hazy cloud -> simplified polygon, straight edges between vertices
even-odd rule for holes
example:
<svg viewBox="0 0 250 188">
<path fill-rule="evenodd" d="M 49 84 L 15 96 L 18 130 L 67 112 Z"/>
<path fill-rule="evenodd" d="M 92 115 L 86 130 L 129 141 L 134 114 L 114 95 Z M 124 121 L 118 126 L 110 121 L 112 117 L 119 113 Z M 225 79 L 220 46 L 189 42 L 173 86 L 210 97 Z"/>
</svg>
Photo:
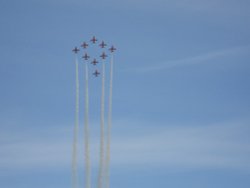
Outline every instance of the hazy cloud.
<svg viewBox="0 0 250 188">
<path fill-rule="evenodd" d="M 246 46 L 241 46 L 218 50 L 210 52 L 203 54 L 198 55 L 191 57 L 184 58 L 170 61 L 163 62 L 158 64 L 153 64 L 153 66 L 146 66 L 138 68 L 134 68 L 133 70 L 137 72 L 147 73 L 148 72 L 159 71 L 164 70 L 175 67 L 182 66 L 186 66 L 195 64 L 199 64 L 211 61 L 212 60 L 218 59 L 220 58 L 231 57 L 238 54 L 244 53 L 248 53 L 250 46 L 248 45 Z"/>
<path fill-rule="evenodd" d="M 124 123 L 114 124 L 115 128 L 112 141 L 112 165 L 117 166 L 122 166 L 124 165 L 133 167 L 143 165 L 148 165 L 153 167 L 196 168 L 222 168 L 249 169 L 250 159 L 250 147 L 249 149 L 250 140 L 248 139 L 250 131 L 249 125 L 249 121 L 242 121 L 221 123 L 212 125 L 190 125 L 174 126 L 162 128 L 164 126 L 145 126 L 143 122 L 136 125 L 131 122 L 125 125 Z M 2 140 L 0 146 L 1 146 L 0 155 L 0 167 L 11 168 L 22 168 L 65 167 L 69 167 L 71 163 L 71 150 L 72 141 L 69 137 L 71 130 L 63 131 L 58 132 L 62 134 L 55 133 L 59 131 L 55 129 L 48 134 L 44 132 L 38 136 L 34 136 L 22 134 L 14 134 L 16 139 Z M 97 156 L 99 140 L 97 134 L 92 140 L 92 164 L 97 166 L 98 162 Z M 123 128 L 126 125 L 127 131 Z M 81 150 L 80 155 L 84 155 Z"/>
</svg>

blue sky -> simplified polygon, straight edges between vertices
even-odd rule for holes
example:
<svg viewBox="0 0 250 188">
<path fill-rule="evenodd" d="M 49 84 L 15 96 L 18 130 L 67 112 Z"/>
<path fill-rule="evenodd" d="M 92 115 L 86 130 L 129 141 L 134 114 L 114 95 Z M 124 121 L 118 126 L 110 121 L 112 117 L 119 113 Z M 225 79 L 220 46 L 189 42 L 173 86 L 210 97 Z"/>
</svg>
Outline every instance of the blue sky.
<svg viewBox="0 0 250 188">
<path fill-rule="evenodd" d="M 249 63 L 250 55 L 250 2 L 243 0 L 184 0 L 180 1 L 148 0 L 125 1 L 113 0 L 60 0 L 41 0 L 6 1 L 2 0 L 0 4 L 0 52 L 1 56 L 0 69 L 0 89 L 0 187 L 12 188 L 55 187 L 67 188 L 71 186 L 71 150 L 74 120 L 75 73 L 74 56 L 71 51 L 73 47 L 95 35 L 118 48 L 114 58 L 113 128 L 112 137 L 111 187 L 130 188 L 172 187 L 209 188 L 233 187 L 246 188 L 250 185 L 250 138 L 250 67 Z M 99 101 L 100 80 L 91 78 L 91 132 L 93 176 L 93 181 L 95 185 L 96 177 L 99 131 L 99 109 L 96 108 Z M 83 177 L 83 160 L 80 160 L 80 172 Z M 82 109 L 84 99 L 80 100 Z M 83 95 L 83 86 L 79 90 Z M 81 126 L 84 121 L 81 115 Z M 83 78 L 83 71 L 79 75 Z M 83 64 L 79 68 L 83 70 Z"/>
</svg>

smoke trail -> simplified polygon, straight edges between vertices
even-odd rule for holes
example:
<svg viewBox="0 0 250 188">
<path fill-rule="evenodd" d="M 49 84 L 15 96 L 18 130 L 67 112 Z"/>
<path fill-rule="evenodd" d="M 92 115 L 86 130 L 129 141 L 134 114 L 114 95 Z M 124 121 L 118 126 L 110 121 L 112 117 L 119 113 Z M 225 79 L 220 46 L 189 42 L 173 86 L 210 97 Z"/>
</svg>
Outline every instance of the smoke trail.
<svg viewBox="0 0 250 188">
<path fill-rule="evenodd" d="M 105 188 L 109 188 L 110 186 L 110 147 L 111 137 L 112 119 L 112 99 L 113 81 L 113 56 L 111 56 L 110 67 L 110 78 L 109 95 L 109 100 L 108 105 L 109 103 L 108 110 L 108 128 L 107 132 L 106 149 L 106 153 L 105 170 Z"/>
<path fill-rule="evenodd" d="M 101 114 L 100 133 L 100 156 L 98 178 L 98 188 L 102 188 L 103 186 L 103 180 L 104 162 L 104 112 L 105 94 L 105 64 L 103 61 L 102 68 L 102 87 L 101 104 Z"/>
<path fill-rule="evenodd" d="M 74 128 L 73 143 L 72 163 L 72 187 L 74 188 L 78 188 L 78 175 L 77 162 L 78 164 L 77 158 L 77 154 L 78 144 L 77 146 L 78 138 L 79 120 L 79 79 L 78 60 L 76 55 L 75 59 L 76 75 L 76 93 L 75 116 L 75 124 Z"/>
<path fill-rule="evenodd" d="M 91 186 L 91 172 L 90 159 L 90 155 L 89 138 L 89 99 L 88 82 L 88 65 L 89 64 L 85 63 L 85 106 L 84 123 L 84 137 L 85 155 L 85 188 L 90 188 Z"/>
</svg>

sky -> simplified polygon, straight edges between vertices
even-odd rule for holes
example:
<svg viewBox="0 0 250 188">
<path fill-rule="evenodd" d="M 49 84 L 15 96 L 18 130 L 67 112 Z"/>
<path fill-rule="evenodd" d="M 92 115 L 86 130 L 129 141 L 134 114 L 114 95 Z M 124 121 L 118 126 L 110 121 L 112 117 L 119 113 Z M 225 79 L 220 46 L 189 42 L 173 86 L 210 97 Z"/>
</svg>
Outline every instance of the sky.
<svg viewBox="0 0 250 188">
<path fill-rule="evenodd" d="M 250 184 L 250 84 L 250 11 L 250 2 L 245 0 L 129 0 L 125 1 L 115 0 L 45 0 L 41 1 L 35 0 L 1 0 L 0 5 L 0 87 L 0 187 L 13 188 L 56 188 L 71 188 L 71 162 L 73 135 L 75 100 L 75 59 L 72 49 L 94 36 L 116 46 L 117 50 L 114 56 L 113 119 L 111 154 L 111 187 L 129 188 L 149 188 L 154 187 L 189 188 L 247 188 Z M 96 187 L 98 160 L 99 126 L 99 110 L 101 78 L 90 77 L 90 118 L 92 170 L 92 184 Z M 79 53 L 80 69 L 80 134 L 83 129 L 83 91 L 84 65 Z M 80 186 L 84 185 L 84 172 L 83 153 L 81 149 L 79 162 Z"/>
</svg>

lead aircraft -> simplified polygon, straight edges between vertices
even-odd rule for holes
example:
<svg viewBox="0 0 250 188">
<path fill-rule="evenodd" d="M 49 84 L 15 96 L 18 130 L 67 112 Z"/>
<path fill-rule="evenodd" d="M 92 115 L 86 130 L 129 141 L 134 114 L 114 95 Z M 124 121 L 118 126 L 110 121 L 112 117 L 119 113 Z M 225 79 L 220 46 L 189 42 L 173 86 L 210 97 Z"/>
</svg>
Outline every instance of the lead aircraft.
<svg viewBox="0 0 250 188">
<path fill-rule="evenodd" d="M 93 43 L 96 43 L 98 41 L 95 37 L 94 35 L 93 37 L 90 41 Z"/>
</svg>

